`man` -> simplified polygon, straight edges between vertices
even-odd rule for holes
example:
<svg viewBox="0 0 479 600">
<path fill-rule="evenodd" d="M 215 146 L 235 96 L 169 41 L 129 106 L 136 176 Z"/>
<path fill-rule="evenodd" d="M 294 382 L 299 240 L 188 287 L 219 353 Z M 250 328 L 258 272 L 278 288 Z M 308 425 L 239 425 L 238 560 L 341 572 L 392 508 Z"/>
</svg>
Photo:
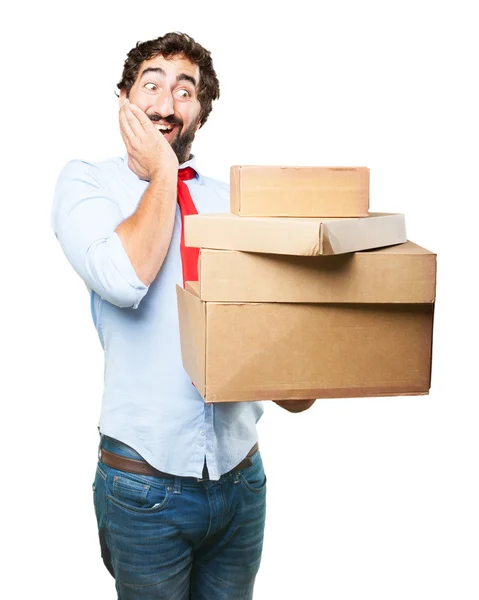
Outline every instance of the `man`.
<svg viewBox="0 0 479 600">
<path fill-rule="evenodd" d="M 67 257 L 90 291 L 92 317 L 105 353 L 105 384 L 100 421 L 100 455 L 93 490 L 103 561 L 115 579 L 119 599 L 235 600 L 252 598 L 254 581 L 261 559 L 265 513 L 266 480 L 257 443 L 256 424 L 264 411 L 260 402 L 205 404 L 182 367 L 175 286 L 191 276 L 196 255 L 185 249 L 181 235 L 183 215 L 192 212 L 225 212 L 229 210 L 229 186 L 201 175 L 190 152 L 195 133 L 206 121 L 214 100 L 219 97 L 219 85 L 209 52 L 185 34 L 169 33 L 157 39 L 139 44 L 129 52 L 120 83 L 119 127 L 128 155 L 98 163 L 72 161 L 63 168 L 58 181 L 53 211 L 53 229 Z M 308 408 L 314 401 L 277 403 L 295 413 Z"/>
</svg>

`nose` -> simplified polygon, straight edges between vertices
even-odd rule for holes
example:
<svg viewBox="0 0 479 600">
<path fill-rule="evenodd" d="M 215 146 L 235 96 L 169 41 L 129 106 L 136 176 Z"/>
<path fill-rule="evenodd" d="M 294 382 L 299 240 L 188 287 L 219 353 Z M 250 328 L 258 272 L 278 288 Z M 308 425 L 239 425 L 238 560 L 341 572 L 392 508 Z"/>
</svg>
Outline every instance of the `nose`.
<svg viewBox="0 0 479 600">
<path fill-rule="evenodd" d="M 155 108 L 158 113 L 164 118 L 174 114 L 174 106 L 173 97 L 169 89 L 163 89 L 157 98 L 155 104 Z"/>
</svg>

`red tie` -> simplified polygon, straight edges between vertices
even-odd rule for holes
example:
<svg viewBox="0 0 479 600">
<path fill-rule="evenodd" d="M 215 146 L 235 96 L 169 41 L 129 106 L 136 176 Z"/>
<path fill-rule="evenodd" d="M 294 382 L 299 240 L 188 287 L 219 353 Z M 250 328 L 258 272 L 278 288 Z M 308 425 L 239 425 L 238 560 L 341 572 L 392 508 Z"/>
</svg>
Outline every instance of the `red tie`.
<svg viewBox="0 0 479 600">
<path fill-rule="evenodd" d="M 199 248 L 185 247 L 184 240 L 184 215 L 197 214 L 197 210 L 191 197 L 188 187 L 183 181 L 195 178 L 196 172 L 189 166 L 178 171 L 178 202 L 180 209 L 182 221 L 182 228 L 180 246 L 180 251 L 182 263 L 183 279 L 183 288 L 185 285 L 186 281 L 198 281 L 198 268 Z"/>
</svg>

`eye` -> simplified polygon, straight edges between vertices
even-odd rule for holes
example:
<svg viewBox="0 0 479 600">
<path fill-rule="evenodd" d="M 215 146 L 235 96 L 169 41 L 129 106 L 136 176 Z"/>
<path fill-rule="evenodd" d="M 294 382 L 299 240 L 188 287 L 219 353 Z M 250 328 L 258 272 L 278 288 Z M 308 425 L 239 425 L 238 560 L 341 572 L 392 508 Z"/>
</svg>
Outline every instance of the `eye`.
<svg viewBox="0 0 479 600">
<path fill-rule="evenodd" d="M 151 82 L 148 82 L 143 86 L 147 89 L 151 91 L 153 91 L 157 89 L 157 87 L 155 83 Z"/>
<path fill-rule="evenodd" d="M 180 98 L 188 98 L 192 96 L 191 92 L 186 89 L 182 88 L 184 89 L 178 89 L 176 93 L 178 94 Z"/>
</svg>

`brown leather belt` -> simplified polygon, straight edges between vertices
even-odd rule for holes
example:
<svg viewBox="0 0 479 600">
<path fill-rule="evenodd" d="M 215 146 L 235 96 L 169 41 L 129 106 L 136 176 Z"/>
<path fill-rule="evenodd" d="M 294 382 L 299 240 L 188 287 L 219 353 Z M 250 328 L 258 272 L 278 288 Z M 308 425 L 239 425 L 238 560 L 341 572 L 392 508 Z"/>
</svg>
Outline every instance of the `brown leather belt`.
<svg viewBox="0 0 479 600">
<path fill-rule="evenodd" d="M 99 459 L 106 465 L 118 470 L 136 474 L 152 476 L 162 478 L 173 478 L 177 476 L 162 472 L 154 468 L 147 462 L 129 458 L 113 453 L 101 448 Z M 225 474 L 226 475 L 230 473 L 242 470 L 252 465 L 252 456 L 260 449 L 257 441 L 247 455 L 238 465 Z M 201 480 L 201 478 L 196 479 Z"/>
</svg>

